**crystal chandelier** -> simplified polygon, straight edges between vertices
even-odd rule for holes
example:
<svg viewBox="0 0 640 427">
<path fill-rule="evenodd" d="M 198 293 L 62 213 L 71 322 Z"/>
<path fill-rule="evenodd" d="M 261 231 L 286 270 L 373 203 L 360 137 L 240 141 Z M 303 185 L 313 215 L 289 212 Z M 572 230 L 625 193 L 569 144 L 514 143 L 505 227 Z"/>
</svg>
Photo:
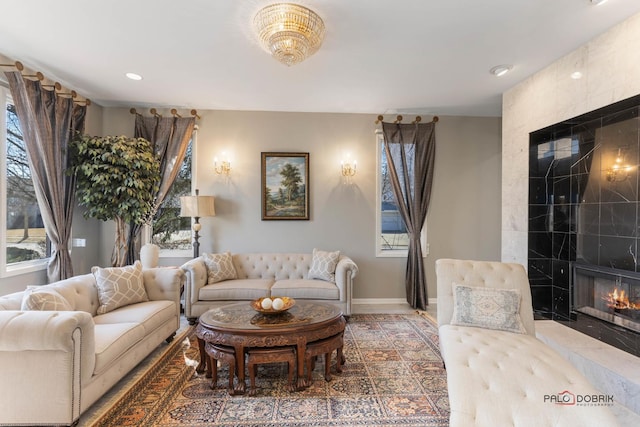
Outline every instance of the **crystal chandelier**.
<svg viewBox="0 0 640 427">
<path fill-rule="evenodd" d="M 317 51 L 323 40 L 325 29 L 324 22 L 315 12 L 303 6 L 289 3 L 277 3 L 261 9 L 254 18 L 254 26 L 261 44 L 266 51 L 279 61 L 289 66 L 299 63 Z"/>
</svg>

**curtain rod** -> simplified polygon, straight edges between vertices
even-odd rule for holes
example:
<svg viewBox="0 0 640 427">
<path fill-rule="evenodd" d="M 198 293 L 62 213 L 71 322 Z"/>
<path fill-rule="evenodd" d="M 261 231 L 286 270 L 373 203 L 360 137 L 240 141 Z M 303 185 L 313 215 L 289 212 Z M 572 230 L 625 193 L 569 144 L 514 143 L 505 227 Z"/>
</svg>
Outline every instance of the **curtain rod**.
<svg viewBox="0 0 640 427">
<path fill-rule="evenodd" d="M 397 124 L 402 122 L 403 118 L 403 116 L 402 115 L 398 115 L 396 119 L 393 123 Z M 378 114 L 375 124 L 380 124 L 383 120 L 383 116 Z M 416 116 L 415 120 L 411 123 L 414 124 L 418 123 L 422 120 L 421 116 Z M 439 120 L 438 116 L 433 116 L 432 121 L 434 123 L 438 122 Z"/>
<path fill-rule="evenodd" d="M 12 62 L 11 64 L 9 59 L 1 55 L 0 56 L 0 61 L 7 62 L 9 63 L 0 63 L 0 68 L 10 68 L 21 73 L 23 78 L 27 78 L 33 80 L 37 80 L 41 82 L 41 86 L 46 89 L 55 91 L 57 95 L 72 98 L 74 103 L 89 106 L 91 103 L 90 99 L 78 95 L 76 91 L 65 88 L 58 82 L 51 81 L 38 71 L 34 72 L 25 68 L 23 64 L 19 61 Z M 75 99 L 79 97 L 80 99 Z"/>
<path fill-rule="evenodd" d="M 150 112 L 153 116 L 161 118 L 162 116 L 163 115 L 159 114 L 156 108 L 152 108 L 151 107 Z M 175 117 L 182 118 L 182 115 L 179 114 L 176 108 L 171 108 L 170 113 Z M 190 109 L 190 114 L 198 119 L 202 118 L 197 114 L 197 110 L 195 109 Z M 130 108 L 130 113 L 136 115 L 134 114 L 139 114 L 135 108 Z"/>
</svg>

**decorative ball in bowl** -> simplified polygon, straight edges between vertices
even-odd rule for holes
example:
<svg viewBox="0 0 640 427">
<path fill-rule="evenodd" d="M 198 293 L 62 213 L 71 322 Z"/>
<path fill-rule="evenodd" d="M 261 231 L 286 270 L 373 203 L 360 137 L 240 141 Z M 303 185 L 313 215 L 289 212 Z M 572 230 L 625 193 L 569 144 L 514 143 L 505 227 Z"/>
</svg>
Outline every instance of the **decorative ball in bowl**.
<svg viewBox="0 0 640 427">
<path fill-rule="evenodd" d="M 288 297 L 264 297 L 251 301 L 251 307 L 255 310 L 261 313 L 266 314 L 276 314 L 283 313 L 295 305 L 295 299 Z"/>
</svg>

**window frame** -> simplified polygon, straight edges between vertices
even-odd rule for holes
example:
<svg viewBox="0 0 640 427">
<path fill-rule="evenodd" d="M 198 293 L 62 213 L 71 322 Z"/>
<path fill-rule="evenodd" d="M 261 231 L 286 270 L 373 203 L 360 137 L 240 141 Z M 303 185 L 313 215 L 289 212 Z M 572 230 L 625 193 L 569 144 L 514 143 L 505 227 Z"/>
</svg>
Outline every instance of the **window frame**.
<svg viewBox="0 0 640 427">
<path fill-rule="evenodd" d="M 6 113 L 7 105 L 13 101 L 9 90 L 4 84 L 0 84 L 0 97 L 3 101 L 3 112 L 0 116 L 0 133 L 2 136 L 0 139 L 0 228 L 6 235 L 7 219 L 7 162 L 6 155 L 7 145 L 6 147 L 7 130 Z M 25 261 L 9 264 L 7 264 L 7 245 L 5 239 L 0 239 L 0 277 L 10 277 L 43 270 L 47 268 L 50 261 L 50 256 L 36 260 Z M 47 244 L 50 249 L 49 240 L 47 236 Z"/>
<path fill-rule="evenodd" d="M 381 231 L 382 227 L 382 154 L 384 138 L 382 130 L 377 129 L 375 133 L 376 153 L 376 199 L 375 244 L 375 256 L 383 258 L 406 258 L 408 255 L 408 249 L 384 249 L 384 244 Z M 423 257 L 427 257 L 429 248 L 427 242 L 427 223 L 426 218 L 421 231 L 421 236 L 420 240 Z"/>
</svg>

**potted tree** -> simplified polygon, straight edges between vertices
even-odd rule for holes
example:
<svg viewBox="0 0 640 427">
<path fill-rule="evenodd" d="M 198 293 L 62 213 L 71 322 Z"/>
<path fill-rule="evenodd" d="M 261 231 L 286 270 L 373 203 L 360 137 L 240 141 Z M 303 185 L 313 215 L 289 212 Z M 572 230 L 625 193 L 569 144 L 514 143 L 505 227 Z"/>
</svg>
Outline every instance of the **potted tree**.
<svg viewBox="0 0 640 427">
<path fill-rule="evenodd" d="M 76 176 L 76 190 L 79 205 L 85 207 L 84 218 L 94 218 L 104 221 L 115 220 L 116 228 L 115 242 L 111 259 L 112 266 L 122 266 L 126 261 L 126 244 L 127 228 L 129 223 L 143 224 L 153 217 L 155 209 L 155 199 L 160 179 L 160 162 L 154 153 L 150 142 L 143 138 L 132 138 L 124 136 L 107 136 L 101 137 L 86 135 L 79 135 L 70 143 L 71 155 L 71 165 L 70 172 Z"/>
</svg>

